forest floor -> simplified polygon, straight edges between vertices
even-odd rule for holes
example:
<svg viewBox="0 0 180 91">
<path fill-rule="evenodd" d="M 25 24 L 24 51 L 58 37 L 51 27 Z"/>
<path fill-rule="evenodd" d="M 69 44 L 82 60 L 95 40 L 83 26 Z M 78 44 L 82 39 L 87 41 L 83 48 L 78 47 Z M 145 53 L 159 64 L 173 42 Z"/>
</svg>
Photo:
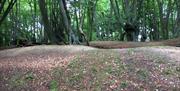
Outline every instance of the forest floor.
<svg viewBox="0 0 180 91">
<path fill-rule="evenodd" d="M 132 48 L 114 49 L 100 49 L 91 47 L 83 46 L 68 46 L 46 45 L 42 45 L 40 46 L 34 46 L 18 48 L 2 50 L 0 52 L 0 91 L 64 91 L 121 91 L 119 90 L 126 91 L 180 91 L 180 47 L 161 46 L 147 47 Z"/>
</svg>

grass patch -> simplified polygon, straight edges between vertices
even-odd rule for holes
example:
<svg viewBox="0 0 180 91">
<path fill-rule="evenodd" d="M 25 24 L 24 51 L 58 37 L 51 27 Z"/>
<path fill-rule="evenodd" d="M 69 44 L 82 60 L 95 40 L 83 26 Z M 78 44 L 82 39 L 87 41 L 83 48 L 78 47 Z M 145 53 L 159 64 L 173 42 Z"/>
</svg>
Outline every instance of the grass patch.
<svg viewBox="0 0 180 91">
<path fill-rule="evenodd" d="M 90 51 L 86 53 L 85 52 L 83 57 L 79 56 L 78 56 L 72 61 L 71 61 L 67 67 L 68 70 L 66 74 L 65 75 L 66 79 L 65 83 L 71 87 L 76 88 L 77 90 L 81 89 L 85 89 L 91 87 L 93 88 L 91 89 L 102 89 L 104 86 L 103 82 L 104 83 L 105 83 L 110 75 L 113 76 L 120 77 L 122 73 L 124 70 L 124 66 L 122 63 L 122 62 L 119 57 L 118 53 L 115 53 L 111 51 L 105 51 L 107 52 L 102 51 L 98 51 L 94 52 L 95 51 Z"/>
<path fill-rule="evenodd" d="M 52 91 L 59 91 L 58 88 L 58 82 L 56 80 L 52 80 L 49 85 L 49 90 Z"/>
<path fill-rule="evenodd" d="M 60 80 L 62 79 L 64 73 L 64 69 L 59 67 L 55 68 L 52 70 L 52 75 L 55 79 Z"/>
<path fill-rule="evenodd" d="M 140 80 L 147 80 L 147 79 L 149 75 L 148 71 L 144 69 L 141 69 L 136 72 Z"/>
<path fill-rule="evenodd" d="M 166 62 L 164 60 L 158 59 L 160 60 L 156 60 L 155 63 L 161 64 L 165 64 Z"/>
<path fill-rule="evenodd" d="M 9 81 L 11 88 L 22 88 L 26 86 L 28 82 L 34 80 L 35 78 L 34 74 L 31 72 L 27 72 L 26 74 L 18 73 L 17 73 L 11 77 Z"/>
<path fill-rule="evenodd" d="M 82 88 L 83 84 L 82 83 L 83 76 L 84 66 L 85 64 L 81 61 L 79 57 L 78 57 L 72 61 L 68 66 L 68 70 L 66 75 L 65 73 L 65 77 L 66 81 L 65 81 L 67 85 L 70 85 L 72 87 L 78 88 L 76 89 Z"/>
<path fill-rule="evenodd" d="M 22 79 L 21 75 L 17 74 L 17 75 L 12 76 L 10 80 L 10 85 L 12 88 L 16 87 L 20 87 L 24 85 L 25 83 L 26 82 Z"/>
<path fill-rule="evenodd" d="M 124 89 L 125 88 L 129 85 L 128 84 L 127 82 L 122 82 L 120 86 L 120 87 Z"/>
<path fill-rule="evenodd" d="M 169 68 L 166 68 L 161 72 L 165 75 L 171 75 L 175 74 L 175 71 L 173 69 Z"/>
<path fill-rule="evenodd" d="M 33 73 L 32 72 L 28 72 L 25 76 L 25 80 L 28 81 L 35 79 L 35 77 Z"/>
<path fill-rule="evenodd" d="M 68 77 L 66 81 L 69 85 L 75 87 L 79 88 L 82 87 L 83 84 L 82 83 L 83 75 L 78 73 L 74 73 L 74 74 Z"/>
<path fill-rule="evenodd" d="M 133 48 L 129 48 L 127 51 L 129 55 L 135 54 L 134 53 L 134 49 Z"/>
</svg>

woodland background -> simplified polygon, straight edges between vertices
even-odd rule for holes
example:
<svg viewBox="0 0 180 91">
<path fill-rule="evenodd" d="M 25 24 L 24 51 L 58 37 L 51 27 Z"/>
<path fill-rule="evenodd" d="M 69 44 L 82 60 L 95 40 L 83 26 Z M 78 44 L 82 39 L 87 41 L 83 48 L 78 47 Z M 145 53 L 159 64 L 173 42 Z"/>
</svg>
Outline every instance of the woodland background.
<svg viewBox="0 0 180 91">
<path fill-rule="evenodd" d="M 13 46 L 11 45 L 22 46 L 36 44 L 81 44 L 85 43 L 89 45 L 88 41 L 97 41 L 101 40 L 106 41 L 110 40 L 125 41 L 156 41 L 169 39 L 174 38 L 180 36 L 180 0 L 0 0 L 0 46 Z"/>
</svg>

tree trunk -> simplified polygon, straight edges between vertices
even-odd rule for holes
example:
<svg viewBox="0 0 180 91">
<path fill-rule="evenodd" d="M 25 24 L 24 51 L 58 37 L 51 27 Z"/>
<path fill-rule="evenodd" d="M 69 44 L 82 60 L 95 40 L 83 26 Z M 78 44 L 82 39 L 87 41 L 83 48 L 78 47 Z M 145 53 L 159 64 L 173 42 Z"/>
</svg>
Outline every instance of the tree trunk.
<svg viewBox="0 0 180 91">
<path fill-rule="evenodd" d="M 93 19 L 95 19 L 96 7 L 98 0 L 91 0 L 93 1 L 89 0 L 88 0 L 88 4 L 87 13 L 87 19 L 88 25 L 87 23 L 88 27 L 88 41 L 92 41 L 92 36 L 94 28 L 95 30 L 94 23 L 95 20 Z"/>
<path fill-rule="evenodd" d="M 2 23 L 5 19 L 13 7 L 14 5 L 17 1 L 18 0 L 11 0 L 9 3 L 7 8 L 3 13 L 2 17 L 0 16 L 0 27 Z M 0 7 L 0 14 L 2 13 L 4 6 L 4 5 L 6 1 L 4 0 L 4 3 L 3 1 Z"/>
<path fill-rule="evenodd" d="M 180 2 L 179 4 L 180 0 L 175 0 L 177 13 L 177 17 L 175 21 L 174 30 L 173 28 L 174 34 L 175 38 L 176 37 L 180 36 Z"/>
<path fill-rule="evenodd" d="M 158 5 L 159 9 L 159 13 L 160 17 L 159 16 L 160 20 L 162 34 L 163 36 L 162 35 L 163 39 L 168 39 L 169 37 L 169 33 L 168 29 L 169 27 L 168 28 L 169 22 L 169 18 L 170 14 L 172 7 L 171 9 L 171 4 L 172 4 L 171 0 L 169 0 L 167 8 L 167 12 L 166 10 L 167 13 L 165 17 L 164 18 L 163 7 L 163 1 L 161 1 L 157 0 Z"/>
<path fill-rule="evenodd" d="M 74 43 L 76 39 L 71 27 L 71 25 L 68 19 L 67 13 L 65 7 L 66 7 L 65 4 L 65 0 L 60 0 L 60 10 L 63 18 L 63 22 L 65 26 L 66 31 L 70 34 L 68 35 L 69 39 L 69 44 L 73 44 L 73 41 Z"/>
<path fill-rule="evenodd" d="M 53 44 L 57 44 L 57 42 L 55 36 L 53 34 L 52 30 L 50 29 L 52 29 L 49 21 L 48 12 L 45 0 L 38 0 L 39 2 L 38 1 L 40 9 L 42 17 L 42 19 L 44 26 L 44 31 L 45 29 L 44 33 L 45 31 L 45 36 L 46 38 L 47 36 L 47 40 L 45 37 L 45 40 L 43 41 L 48 42 L 48 40 Z"/>
</svg>

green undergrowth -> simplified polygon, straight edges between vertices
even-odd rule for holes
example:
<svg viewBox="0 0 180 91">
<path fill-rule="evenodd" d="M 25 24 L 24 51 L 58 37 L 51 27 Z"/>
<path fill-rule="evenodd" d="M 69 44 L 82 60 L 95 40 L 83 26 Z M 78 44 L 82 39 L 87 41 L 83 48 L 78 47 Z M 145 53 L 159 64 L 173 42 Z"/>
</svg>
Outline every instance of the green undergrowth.
<svg viewBox="0 0 180 91">
<path fill-rule="evenodd" d="M 36 78 L 32 72 L 26 72 L 25 74 L 18 72 L 20 73 L 17 73 L 11 76 L 11 78 L 9 80 L 10 88 L 13 89 L 15 88 L 18 89 L 26 88 L 29 82 L 31 82 L 31 81 L 36 79 Z"/>
<path fill-rule="evenodd" d="M 81 54 L 76 55 L 76 57 L 72 60 L 70 62 L 66 67 L 63 67 L 55 68 L 52 72 L 54 79 L 57 83 L 53 85 L 54 89 L 63 90 L 68 90 L 97 91 L 103 91 L 108 89 L 111 90 L 117 90 L 117 91 L 128 88 L 131 88 L 132 84 L 131 80 L 141 82 L 148 84 L 149 80 L 151 80 L 150 68 L 147 68 L 147 64 L 143 65 L 140 63 L 144 61 L 142 60 L 138 60 L 132 59 L 122 60 L 121 55 L 122 54 L 117 51 L 107 50 L 98 50 L 94 51 L 88 51 Z M 169 68 L 162 70 L 163 75 L 173 75 L 174 71 L 173 71 Z M 128 55 L 130 56 L 134 55 L 136 51 L 134 49 L 130 49 L 128 50 L 127 51 Z M 146 60 L 148 63 L 154 62 L 154 67 L 156 63 L 158 65 L 157 66 L 163 62 L 157 62 L 157 63 L 151 60 L 150 61 Z M 55 86 L 59 83 L 59 89 Z M 66 87 L 67 88 L 62 88 L 62 83 L 64 87 L 65 85 Z M 55 90 L 50 90 L 53 91 L 57 91 Z M 175 69 L 178 70 L 178 69 L 179 68 Z M 158 73 L 160 72 L 159 70 Z M 126 78 L 129 77 L 131 78 Z"/>
<path fill-rule="evenodd" d="M 53 81 L 50 81 L 49 87 L 50 91 L 58 91 L 58 82 L 55 80 L 51 80 Z"/>
<path fill-rule="evenodd" d="M 139 55 L 137 55 L 138 51 L 132 48 L 131 49 L 127 49 L 127 51 L 123 53 L 124 52 L 109 50 L 94 50 L 88 51 L 81 53 L 76 54 L 75 58 L 68 61 L 70 62 L 66 65 L 57 67 L 49 71 L 47 72 L 49 73 L 51 77 L 43 85 L 43 86 L 48 87 L 49 91 L 71 91 L 75 90 L 80 91 L 117 91 L 129 89 L 133 88 L 133 84 L 140 87 L 139 89 L 144 86 L 144 87 L 150 85 L 149 87 L 153 87 L 156 88 L 156 84 L 149 84 L 152 78 L 152 73 L 155 73 L 164 77 L 165 78 L 173 77 L 177 76 L 180 71 L 180 69 L 177 65 L 177 67 L 172 66 L 172 64 L 167 64 L 165 57 L 157 56 L 153 54 L 144 54 L 143 56 Z M 8 81 L 9 81 L 10 87 L 12 89 L 18 90 L 18 91 L 24 88 L 26 89 L 30 86 L 31 82 L 38 80 L 40 81 L 35 74 L 36 73 L 30 72 L 23 73 L 19 73 L 13 74 Z M 47 79 L 43 74 L 42 78 Z M 2 79 L 4 78 L 0 76 L 1 80 Z M 157 77 L 156 79 L 161 79 Z M 141 84 L 146 84 L 142 86 Z"/>
<path fill-rule="evenodd" d="M 107 89 L 107 86 L 110 86 L 118 82 L 115 80 L 117 79 L 119 80 L 121 76 L 125 69 L 125 67 L 122 62 L 118 53 L 119 52 L 113 52 L 109 50 L 107 51 L 89 51 L 85 53 L 82 54 L 84 55 L 79 55 L 68 64 L 67 68 L 57 68 L 52 71 L 53 73 L 54 78 L 60 82 L 62 82 L 67 86 L 77 90 L 93 90 L 97 91 L 100 90 Z M 128 83 L 124 82 L 120 83 L 118 83 L 119 89 L 127 87 Z"/>
</svg>

